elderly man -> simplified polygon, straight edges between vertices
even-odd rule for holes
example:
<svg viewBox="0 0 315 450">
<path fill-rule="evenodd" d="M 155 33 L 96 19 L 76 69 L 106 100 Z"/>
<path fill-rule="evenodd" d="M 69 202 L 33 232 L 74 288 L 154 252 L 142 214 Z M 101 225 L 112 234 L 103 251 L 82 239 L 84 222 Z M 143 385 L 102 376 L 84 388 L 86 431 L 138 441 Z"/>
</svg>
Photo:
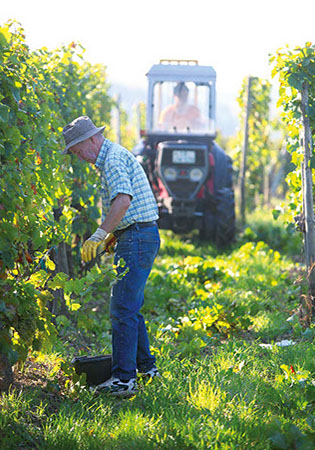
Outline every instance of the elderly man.
<svg viewBox="0 0 315 450">
<path fill-rule="evenodd" d="M 99 169 L 101 178 L 102 216 L 102 223 L 96 231 L 84 244 L 82 250 L 83 260 L 88 261 L 96 256 L 98 247 L 104 248 L 111 232 L 116 238 L 114 262 L 117 265 L 119 258 L 124 258 L 128 272 L 113 286 L 111 294 L 110 314 L 112 326 L 112 354 L 113 360 L 112 377 L 104 383 L 96 387 L 96 392 L 105 392 L 117 396 L 131 396 L 137 391 L 136 372 L 151 378 L 159 376 L 155 363 L 155 358 L 150 352 L 148 336 L 143 316 L 139 313 L 144 301 L 144 289 L 160 244 L 159 232 L 157 227 L 158 211 L 155 199 L 144 171 L 133 155 L 127 150 L 103 137 L 104 126 L 98 129 L 89 117 L 83 116 L 76 119 L 62 129 L 66 147 L 62 154 L 70 152 L 74 154 L 81 160 L 94 164 Z M 117 268 L 121 273 L 126 268 Z"/>
</svg>

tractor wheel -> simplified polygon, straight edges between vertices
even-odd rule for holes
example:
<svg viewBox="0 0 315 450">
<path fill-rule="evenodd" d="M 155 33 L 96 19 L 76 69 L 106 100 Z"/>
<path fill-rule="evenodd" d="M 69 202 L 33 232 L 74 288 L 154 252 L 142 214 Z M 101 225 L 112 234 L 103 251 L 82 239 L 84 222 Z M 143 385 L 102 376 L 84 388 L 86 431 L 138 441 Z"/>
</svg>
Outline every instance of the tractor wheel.
<svg viewBox="0 0 315 450">
<path fill-rule="evenodd" d="M 215 214 L 213 210 L 206 210 L 204 214 L 203 221 L 203 226 L 199 233 L 199 238 L 202 240 L 214 243 L 215 242 L 216 232 L 216 219 Z"/>
<path fill-rule="evenodd" d="M 229 188 L 223 188 L 217 192 L 216 203 L 216 225 L 215 242 L 217 247 L 221 248 L 225 247 L 229 245 L 234 241 L 235 235 L 235 208 L 234 191 Z"/>
</svg>

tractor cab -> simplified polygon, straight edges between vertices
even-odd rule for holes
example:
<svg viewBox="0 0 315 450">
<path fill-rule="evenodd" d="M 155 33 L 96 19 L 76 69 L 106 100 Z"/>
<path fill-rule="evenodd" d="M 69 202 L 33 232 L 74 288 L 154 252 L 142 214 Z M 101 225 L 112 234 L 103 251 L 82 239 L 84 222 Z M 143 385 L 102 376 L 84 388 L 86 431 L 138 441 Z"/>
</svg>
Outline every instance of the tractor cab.
<svg viewBox="0 0 315 450">
<path fill-rule="evenodd" d="M 170 135 L 173 139 L 175 135 L 198 135 L 215 136 L 215 91 L 216 73 L 212 67 L 198 65 L 197 61 L 165 60 L 161 60 L 160 64 L 154 65 L 147 74 L 149 84 L 148 89 L 147 130 L 148 134 L 153 134 Z"/>
</svg>

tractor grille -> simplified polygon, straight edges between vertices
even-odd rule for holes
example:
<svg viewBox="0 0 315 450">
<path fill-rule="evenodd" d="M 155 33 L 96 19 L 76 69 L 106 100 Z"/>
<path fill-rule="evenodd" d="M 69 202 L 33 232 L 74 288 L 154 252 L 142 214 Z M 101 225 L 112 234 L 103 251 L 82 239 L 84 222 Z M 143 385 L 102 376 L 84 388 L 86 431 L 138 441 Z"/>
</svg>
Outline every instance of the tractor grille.
<svg viewBox="0 0 315 450">
<path fill-rule="evenodd" d="M 177 142 L 161 142 L 158 146 L 158 154 L 157 167 L 164 184 L 167 186 L 170 196 L 175 199 L 186 200 L 191 200 L 196 195 L 198 190 L 204 182 L 207 174 L 208 162 L 208 149 L 205 145 L 198 143 L 179 141 Z M 199 169 L 202 173 L 198 181 L 192 181 L 190 177 L 192 169 Z M 168 170 L 170 175 L 166 175 Z"/>
<path fill-rule="evenodd" d="M 191 182 L 190 180 L 186 179 L 181 179 L 183 180 L 179 180 L 167 183 L 171 191 L 177 198 L 181 198 L 186 199 L 191 195 L 192 195 L 198 185 L 198 182 Z"/>
</svg>

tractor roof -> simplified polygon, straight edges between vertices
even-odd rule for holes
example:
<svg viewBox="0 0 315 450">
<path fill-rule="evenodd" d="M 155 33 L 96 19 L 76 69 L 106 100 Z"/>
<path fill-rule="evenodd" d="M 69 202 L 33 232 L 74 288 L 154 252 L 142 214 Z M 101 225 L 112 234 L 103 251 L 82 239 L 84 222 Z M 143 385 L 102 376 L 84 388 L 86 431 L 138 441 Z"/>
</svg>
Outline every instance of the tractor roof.
<svg viewBox="0 0 315 450">
<path fill-rule="evenodd" d="M 195 82 L 207 83 L 211 81 L 214 82 L 216 78 L 216 73 L 212 66 L 199 66 L 196 61 L 193 65 L 188 63 L 184 64 L 178 62 L 175 64 L 170 61 L 166 64 L 164 63 L 157 64 L 152 66 L 147 75 L 151 80 L 156 81 L 182 81 L 186 82 L 190 81 Z"/>
</svg>

